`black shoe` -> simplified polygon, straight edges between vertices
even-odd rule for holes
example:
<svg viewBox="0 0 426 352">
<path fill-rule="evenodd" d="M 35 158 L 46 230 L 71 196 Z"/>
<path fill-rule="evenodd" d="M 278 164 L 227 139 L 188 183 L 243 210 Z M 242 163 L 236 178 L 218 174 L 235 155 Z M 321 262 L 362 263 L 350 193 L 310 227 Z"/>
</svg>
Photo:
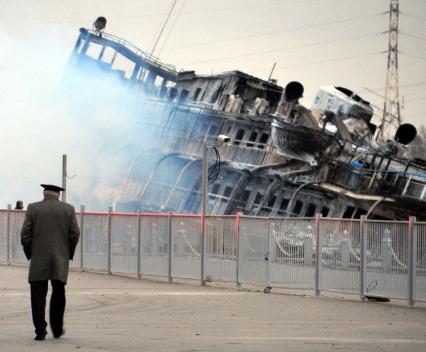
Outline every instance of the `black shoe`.
<svg viewBox="0 0 426 352">
<path fill-rule="evenodd" d="M 44 334 L 37 334 L 34 339 L 34 340 L 39 341 L 44 341 L 47 333 L 42 333 Z"/>
<path fill-rule="evenodd" d="M 53 331 L 53 328 L 52 330 L 53 336 L 56 340 L 57 339 L 59 338 L 65 334 L 65 330 L 63 328 L 59 331 L 60 330 L 56 331 Z"/>
</svg>

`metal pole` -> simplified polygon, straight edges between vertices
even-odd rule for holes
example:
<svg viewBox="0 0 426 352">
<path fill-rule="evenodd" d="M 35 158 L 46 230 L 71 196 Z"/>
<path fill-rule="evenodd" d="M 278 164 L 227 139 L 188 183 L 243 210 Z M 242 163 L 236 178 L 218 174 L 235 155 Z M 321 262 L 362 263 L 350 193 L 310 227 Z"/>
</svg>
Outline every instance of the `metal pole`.
<svg viewBox="0 0 426 352">
<path fill-rule="evenodd" d="M 266 270 L 266 288 L 264 289 L 264 293 L 270 293 L 271 291 L 270 278 L 270 268 L 271 248 L 271 223 L 270 225 L 271 220 L 272 219 L 268 218 L 267 233 L 267 252 L 265 256 L 265 260 L 267 261 Z"/>
<path fill-rule="evenodd" d="M 205 219 L 207 199 L 207 186 L 208 182 L 207 175 L 207 144 L 204 140 L 203 144 L 202 155 L 202 172 L 201 176 L 202 180 L 201 185 L 202 183 L 201 198 L 201 235 L 200 266 L 201 264 L 200 273 L 200 277 L 201 285 L 203 286 L 205 285 L 204 272 L 204 255 L 205 249 L 204 251 L 205 241 Z"/>
<path fill-rule="evenodd" d="M 84 271 L 84 263 L 83 259 L 84 255 L 84 214 L 86 210 L 86 209 L 85 205 L 81 205 L 80 208 L 80 270 L 83 271 Z"/>
<path fill-rule="evenodd" d="M 360 298 L 361 300 L 365 300 L 364 294 L 365 284 L 366 261 L 367 239 L 367 227 L 365 222 L 368 218 L 364 215 L 362 215 L 360 219 L 360 258 L 359 281 L 359 292 Z"/>
<path fill-rule="evenodd" d="M 137 279 L 140 279 L 141 277 L 141 231 L 141 210 L 138 210 L 137 217 Z"/>
<path fill-rule="evenodd" d="M 414 292 L 415 279 L 416 271 L 416 262 L 415 258 L 417 254 L 415 248 L 416 250 L 417 229 L 415 224 L 416 222 L 416 217 L 409 217 L 408 226 L 408 286 L 408 306 L 413 307 L 415 303 Z"/>
<path fill-rule="evenodd" d="M 235 287 L 237 289 L 241 287 L 241 285 L 239 281 L 239 251 L 240 237 L 239 233 L 240 227 L 240 218 L 242 214 L 243 213 L 237 213 L 236 218 L 236 234 L 235 232 L 236 240 L 236 265 L 235 263 L 236 268 Z"/>
<path fill-rule="evenodd" d="M 63 191 L 62 192 L 62 201 L 65 202 L 66 202 L 66 187 L 67 169 L 67 156 L 68 155 L 64 154 L 62 156 L 62 188 L 64 188 L 65 190 Z"/>
<path fill-rule="evenodd" d="M 108 238 L 107 245 L 108 257 L 107 268 L 108 274 L 111 274 L 111 261 L 112 253 L 111 249 L 112 229 L 112 216 L 113 208 L 111 205 L 108 209 Z"/>
<path fill-rule="evenodd" d="M 268 78 L 268 83 L 271 79 L 271 78 L 276 66 L 276 62 L 274 62 L 274 63 Z"/>
<path fill-rule="evenodd" d="M 172 251 L 173 247 L 172 238 L 172 214 L 169 214 L 168 219 L 168 282 L 171 283 L 172 283 Z"/>
<path fill-rule="evenodd" d="M 10 236 L 11 214 L 12 206 L 13 205 L 9 204 L 7 206 L 7 227 L 6 231 L 7 235 L 6 241 L 7 255 L 6 262 L 7 260 L 7 265 L 10 265 Z"/>
<path fill-rule="evenodd" d="M 319 283 L 320 276 L 319 275 L 320 268 L 321 254 L 321 243 L 320 245 L 321 237 L 320 220 L 321 214 L 316 213 L 315 218 L 315 226 L 314 230 L 316 242 L 315 245 L 315 267 L 314 292 L 315 296 L 319 296 L 320 294 Z"/>
</svg>

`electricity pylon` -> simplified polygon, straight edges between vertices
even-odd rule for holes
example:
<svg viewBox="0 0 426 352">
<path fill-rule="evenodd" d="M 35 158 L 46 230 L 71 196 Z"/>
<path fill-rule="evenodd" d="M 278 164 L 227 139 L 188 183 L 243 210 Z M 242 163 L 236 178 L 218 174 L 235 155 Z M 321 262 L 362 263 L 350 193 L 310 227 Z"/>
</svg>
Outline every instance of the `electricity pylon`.
<svg viewBox="0 0 426 352">
<path fill-rule="evenodd" d="M 376 140 L 381 140 L 389 138 L 391 134 L 395 132 L 401 124 L 399 96 L 398 63 L 398 49 L 399 15 L 399 0 L 390 0 L 389 21 L 389 39 L 388 56 L 386 82 L 384 107 L 383 110 L 383 117 L 376 136 Z"/>
</svg>

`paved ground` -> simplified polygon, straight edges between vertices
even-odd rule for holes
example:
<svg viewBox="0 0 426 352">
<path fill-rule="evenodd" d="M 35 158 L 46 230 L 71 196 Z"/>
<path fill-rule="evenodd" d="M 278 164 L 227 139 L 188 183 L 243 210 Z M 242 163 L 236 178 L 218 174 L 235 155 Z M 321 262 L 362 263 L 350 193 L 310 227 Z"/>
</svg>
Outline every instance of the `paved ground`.
<svg viewBox="0 0 426 352">
<path fill-rule="evenodd" d="M 26 281 L 27 267 L 0 266 L 0 352 L 20 351 L 176 351 L 328 351 L 332 350 L 355 351 L 426 351 L 426 307 L 411 308 L 387 303 L 358 302 L 354 299 L 322 298 L 240 291 L 225 288 L 192 286 L 187 284 L 172 284 L 99 274 L 71 272 L 67 289 L 66 336 L 56 341 L 49 334 L 45 342 L 33 341 L 33 329 L 31 321 L 28 288 Z"/>
</svg>

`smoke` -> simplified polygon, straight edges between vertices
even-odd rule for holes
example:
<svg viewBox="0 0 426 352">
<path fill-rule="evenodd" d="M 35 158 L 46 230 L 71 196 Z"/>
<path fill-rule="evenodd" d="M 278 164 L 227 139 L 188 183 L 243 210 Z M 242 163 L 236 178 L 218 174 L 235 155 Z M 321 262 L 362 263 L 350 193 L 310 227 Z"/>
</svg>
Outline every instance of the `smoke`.
<svg viewBox="0 0 426 352">
<path fill-rule="evenodd" d="M 117 198 L 131 162 L 141 151 L 144 129 L 135 129 L 135 121 L 140 118 L 139 102 L 143 99 L 142 93 L 129 92 L 127 87 L 117 79 L 108 79 L 93 72 L 66 70 L 67 61 L 73 48 L 62 44 L 60 36 L 50 33 L 38 33 L 22 39 L 0 31 L 0 80 L 1 84 L 0 109 L 2 120 L 0 147 L 0 209 L 19 199 L 26 205 L 41 198 L 40 183 L 61 184 L 62 153 L 68 155 L 67 201 L 74 205 L 87 204 L 91 210 L 104 210 Z"/>
</svg>

